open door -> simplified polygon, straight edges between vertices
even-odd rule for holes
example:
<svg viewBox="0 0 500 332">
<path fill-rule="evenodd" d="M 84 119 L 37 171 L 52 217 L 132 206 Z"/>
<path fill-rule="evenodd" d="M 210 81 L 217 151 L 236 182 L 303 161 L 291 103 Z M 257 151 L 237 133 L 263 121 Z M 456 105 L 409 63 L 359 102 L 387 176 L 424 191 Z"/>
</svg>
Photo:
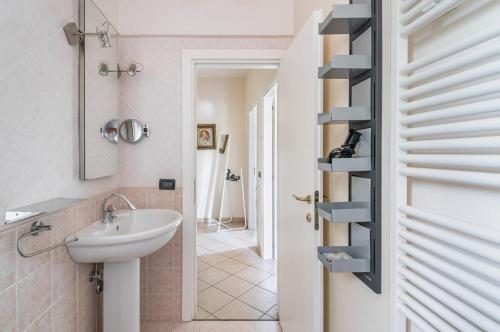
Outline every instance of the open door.
<svg viewBox="0 0 500 332">
<path fill-rule="evenodd" d="M 315 12 L 295 38 L 280 65 L 278 80 L 279 89 L 278 102 L 280 110 L 277 115 L 278 121 L 278 258 L 279 315 L 284 332 L 323 332 L 323 291 L 322 266 L 317 257 L 317 248 L 322 242 L 322 226 L 315 212 L 315 197 L 322 197 L 322 178 L 316 162 L 322 148 L 322 132 L 317 123 L 317 113 L 322 111 L 322 85 L 318 77 L 318 68 L 322 60 L 322 47 L 321 38 L 318 32 L 318 25 L 322 17 L 322 12 Z"/>
</svg>

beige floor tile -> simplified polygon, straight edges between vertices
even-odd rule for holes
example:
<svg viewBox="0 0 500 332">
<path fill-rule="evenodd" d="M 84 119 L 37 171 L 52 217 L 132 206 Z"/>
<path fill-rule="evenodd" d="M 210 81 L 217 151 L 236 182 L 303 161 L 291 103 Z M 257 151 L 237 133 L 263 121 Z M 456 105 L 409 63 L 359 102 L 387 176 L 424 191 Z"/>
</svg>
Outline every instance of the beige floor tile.
<svg viewBox="0 0 500 332">
<path fill-rule="evenodd" d="M 214 252 L 216 252 L 222 254 L 227 251 L 230 251 L 235 249 L 235 247 L 231 246 L 221 242 L 215 241 L 211 241 L 204 244 L 203 247 Z"/>
<path fill-rule="evenodd" d="M 197 261 L 197 272 L 200 272 L 210 267 L 210 265 L 206 263 L 199 259 Z"/>
<path fill-rule="evenodd" d="M 205 263 L 211 265 L 215 265 L 227 259 L 229 257 L 216 253 L 211 252 L 213 253 L 202 256 L 199 256 L 199 259 Z"/>
<path fill-rule="evenodd" d="M 262 282 L 271 276 L 269 273 L 262 271 L 250 266 L 239 272 L 235 275 L 243 279 L 256 285 Z"/>
<path fill-rule="evenodd" d="M 198 273 L 198 279 L 212 285 L 221 281 L 231 275 L 226 272 L 221 270 L 214 267 L 210 267 Z"/>
<path fill-rule="evenodd" d="M 282 332 L 282 330 L 279 324 L 279 322 L 261 321 L 256 321 L 258 322 L 254 322 L 254 331 L 257 332 Z"/>
<path fill-rule="evenodd" d="M 236 299 L 232 302 L 223 307 L 214 313 L 213 315 L 219 319 L 231 319 L 252 320 L 256 320 L 260 318 L 263 313 L 259 311 Z"/>
<path fill-rule="evenodd" d="M 197 293 L 199 293 L 210 287 L 211 285 L 207 283 L 202 280 L 198 279 L 197 282 Z"/>
<path fill-rule="evenodd" d="M 248 265 L 253 265 L 258 263 L 262 261 L 262 260 L 258 255 L 254 254 L 239 254 L 232 257 L 232 258 L 241 262 Z"/>
<path fill-rule="evenodd" d="M 213 313 L 224 306 L 230 302 L 235 298 L 213 287 L 211 287 L 206 290 L 198 294 L 198 305 L 209 313 Z"/>
<path fill-rule="evenodd" d="M 266 314 L 267 315 L 273 318 L 273 319 L 277 319 L 279 318 L 278 311 L 278 305 L 276 305 L 272 307 Z"/>
<path fill-rule="evenodd" d="M 262 270 L 271 274 L 276 274 L 276 261 L 272 260 L 263 260 L 253 265 L 256 268 Z"/>
<path fill-rule="evenodd" d="M 221 254 L 227 257 L 231 258 L 239 254 L 241 252 L 239 251 L 245 248 L 234 248 L 234 249 L 227 251 L 222 252 Z"/>
<path fill-rule="evenodd" d="M 199 233 L 196 240 L 196 244 L 200 246 L 202 246 L 207 243 L 213 241 L 207 238 L 203 235 L 199 235 Z"/>
<path fill-rule="evenodd" d="M 269 311 L 273 306 L 277 304 L 277 295 L 271 292 L 265 290 L 258 287 L 256 287 L 239 297 L 240 300 L 249 305 L 265 313 Z"/>
<path fill-rule="evenodd" d="M 221 262 L 214 266 L 228 273 L 233 274 L 234 274 L 248 267 L 249 266 L 245 264 L 233 259 L 228 259 L 226 260 Z"/>
<path fill-rule="evenodd" d="M 210 316 L 210 313 L 209 313 L 205 310 L 199 306 L 197 306 L 195 317 L 195 319 L 205 319 Z"/>
<path fill-rule="evenodd" d="M 272 292 L 276 294 L 277 294 L 277 277 L 274 275 L 261 282 L 258 286 L 264 289 Z"/>
<path fill-rule="evenodd" d="M 218 289 L 223 291 L 234 297 L 238 297 L 254 287 L 254 285 L 246 281 L 234 276 L 232 276 L 214 285 Z"/>
<path fill-rule="evenodd" d="M 196 249 L 197 256 L 200 257 L 213 254 L 213 252 L 212 251 L 205 248 L 201 246 L 197 246 Z"/>
</svg>

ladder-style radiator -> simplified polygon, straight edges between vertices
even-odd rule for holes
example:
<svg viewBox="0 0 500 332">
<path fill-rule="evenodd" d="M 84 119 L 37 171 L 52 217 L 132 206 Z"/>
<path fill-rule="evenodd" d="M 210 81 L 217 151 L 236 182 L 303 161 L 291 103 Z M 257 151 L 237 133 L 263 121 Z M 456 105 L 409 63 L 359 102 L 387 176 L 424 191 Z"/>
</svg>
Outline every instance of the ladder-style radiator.
<svg viewBox="0 0 500 332">
<path fill-rule="evenodd" d="M 442 188 L 455 188 L 459 191 L 475 190 L 497 195 L 500 206 L 500 20 L 492 21 L 479 29 L 471 29 L 459 39 L 419 52 L 414 52 L 424 38 L 431 38 L 448 24 L 450 30 L 461 21 L 445 20 L 461 9 L 466 15 L 475 15 L 479 10 L 464 11 L 465 6 L 478 5 L 480 1 L 448 0 L 400 0 L 397 12 L 398 46 L 397 91 L 398 97 L 397 132 L 398 208 L 394 248 L 396 253 L 394 275 L 396 287 L 394 298 L 397 331 L 500 331 L 500 214 L 478 211 L 478 218 L 489 218 L 488 222 L 461 217 L 451 209 L 435 213 L 425 204 L 421 207 L 413 203 L 417 195 L 434 194 Z M 423 189 L 413 192 L 419 184 Z"/>
</svg>

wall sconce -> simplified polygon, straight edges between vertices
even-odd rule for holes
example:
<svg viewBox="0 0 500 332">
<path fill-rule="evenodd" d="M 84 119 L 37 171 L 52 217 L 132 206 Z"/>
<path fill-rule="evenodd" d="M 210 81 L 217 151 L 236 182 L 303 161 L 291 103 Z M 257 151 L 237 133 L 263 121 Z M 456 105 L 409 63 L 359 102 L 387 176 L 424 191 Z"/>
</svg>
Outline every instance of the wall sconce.
<svg viewBox="0 0 500 332">
<path fill-rule="evenodd" d="M 78 29 L 76 23 L 68 23 L 63 29 L 66 35 L 69 45 L 76 45 L 83 37 L 88 36 L 97 36 L 101 43 L 101 47 L 108 48 L 112 46 L 110 37 L 109 33 L 110 23 L 106 21 L 100 26 L 96 28 L 96 33 L 84 33 Z"/>
<path fill-rule="evenodd" d="M 121 78 L 121 73 L 126 73 L 130 76 L 132 77 L 143 70 L 144 68 L 143 64 L 138 63 L 134 63 L 130 64 L 128 68 L 125 70 L 121 70 L 119 64 L 117 65 L 117 69 L 115 70 L 110 70 L 107 64 L 103 62 L 101 62 L 98 67 L 98 71 L 101 76 L 108 76 L 110 72 L 111 73 L 117 72 L 117 78 Z"/>
</svg>

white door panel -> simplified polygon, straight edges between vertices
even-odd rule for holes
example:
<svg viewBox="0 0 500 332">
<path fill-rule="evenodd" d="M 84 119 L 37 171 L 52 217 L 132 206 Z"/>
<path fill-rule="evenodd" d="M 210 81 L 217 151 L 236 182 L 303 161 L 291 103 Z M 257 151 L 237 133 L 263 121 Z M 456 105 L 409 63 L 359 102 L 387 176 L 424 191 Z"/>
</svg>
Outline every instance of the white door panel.
<svg viewBox="0 0 500 332">
<path fill-rule="evenodd" d="M 322 60 L 322 51 L 321 38 L 318 34 L 318 24 L 322 16 L 322 12 L 315 12 L 295 38 L 280 65 L 278 80 L 279 91 L 278 102 L 280 110 L 277 115 L 278 121 L 278 254 L 279 316 L 284 332 L 319 332 L 323 330 L 322 286 L 322 267 L 317 258 L 317 248 L 322 238 L 321 230 L 315 230 L 314 213 L 314 193 L 317 189 L 321 198 L 321 176 L 317 169 L 316 160 L 321 147 L 321 133 L 317 121 L 317 113 L 322 111 L 322 88 L 317 74 L 319 65 Z M 312 195 L 313 202 L 309 204 L 295 200 L 293 194 L 300 196 Z M 309 213 L 312 217 L 312 221 L 308 222 L 305 217 Z"/>
</svg>

